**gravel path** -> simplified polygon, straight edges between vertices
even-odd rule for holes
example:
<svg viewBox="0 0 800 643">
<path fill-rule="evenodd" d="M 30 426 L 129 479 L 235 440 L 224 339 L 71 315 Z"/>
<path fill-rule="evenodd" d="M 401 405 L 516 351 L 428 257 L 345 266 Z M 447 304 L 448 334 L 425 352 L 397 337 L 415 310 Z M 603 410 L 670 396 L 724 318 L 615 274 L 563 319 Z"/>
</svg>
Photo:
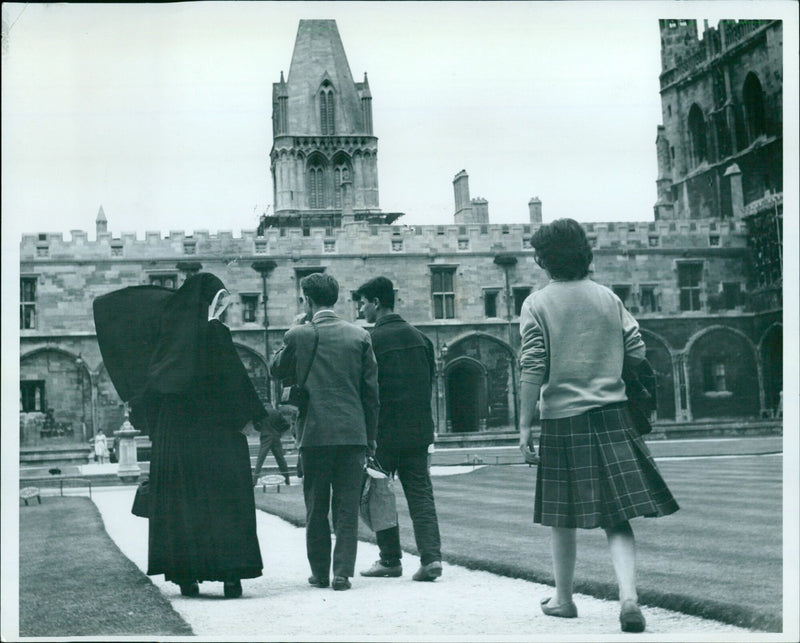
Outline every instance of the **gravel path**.
<svg viewBox="0 0 800 643">
<path fill-rule="evenodd" d="M 368 579 L 355 576 L 352 590 L 341 592 L 310 587 L 305 580 L 309 574 L 305 551 L 304 530 L 258 510 L 257 523 L 265 571 L 261 578 L 243 581 L 244 596 L 236 601 L 223 598 L 222 583 L 203 582 L 200 598 L 182 598 L 177 586 L 159 576 L 150 578 L 199 637 L 218 637 L 222 640 L 410 640 L 429 640 L 433 637 L 462 641 L 472 638 L 538 641 L 588 636 L 631 641 L 633 636 L 620 634 L 617 603 L 580 595 L 574 596 L 581 618 L 569 620 L 543 616 L 538 606 L 541 597 L 552 595 L 552 587 L 445 564 L 443 576 L 434 583 L 414 583 L 410 577 L 419 565 L 418 557 L 404 553 L 404 576 L 398 579 Z M 93 489 L 93 499 L 101 513 L 107 532 L 123 553 L 145 572 L 147 559 L 147 521 L 129 513 L 135 486 Z M 745 629 L 661 609 L 646 607 L 647 633 L 661 640 L 751 640 L 755 633 Z M 360 541 L 356 569 L 364 569 L 378 558 L 377 546 Z"/>
</svg>

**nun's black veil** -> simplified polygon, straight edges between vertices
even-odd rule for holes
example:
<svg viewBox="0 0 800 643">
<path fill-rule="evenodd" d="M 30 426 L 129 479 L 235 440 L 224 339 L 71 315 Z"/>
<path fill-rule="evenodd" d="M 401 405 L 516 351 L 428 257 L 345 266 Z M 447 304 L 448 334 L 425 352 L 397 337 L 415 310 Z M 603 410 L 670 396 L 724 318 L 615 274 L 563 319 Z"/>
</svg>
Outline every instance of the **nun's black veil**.
<svg viewBox="0 0 800 643">
<path fill-rule="evenodd" d="M 150 391 L 165 394 L 184 394 L 190 392 L 203 375 L 206 368 L 205 357 L 208 353 L 208 309 L 218 291 L 225 288 L 221 280 L 211 273 L 199 273 L 188 278 L 177 292 L 168 300 L 160 317 L 157 343 L 148 368 L 147 380 Z"/>
<path fill-rule="evenodd" d="M 218 291 L 225 288 L 223 282 L 211 273 L 200 273 L 188 278 L 178 291 L 154 286 L 135 286 L 122 289 L 94 299 L 93 309 L 98 342 L 106 370 L 122 400 L 130 403 L 135 408 L 147 393 L 174 394 L 189 394 L 211 365 L 207 363 L 209 334 L 208 309 Z"/>
</svg>

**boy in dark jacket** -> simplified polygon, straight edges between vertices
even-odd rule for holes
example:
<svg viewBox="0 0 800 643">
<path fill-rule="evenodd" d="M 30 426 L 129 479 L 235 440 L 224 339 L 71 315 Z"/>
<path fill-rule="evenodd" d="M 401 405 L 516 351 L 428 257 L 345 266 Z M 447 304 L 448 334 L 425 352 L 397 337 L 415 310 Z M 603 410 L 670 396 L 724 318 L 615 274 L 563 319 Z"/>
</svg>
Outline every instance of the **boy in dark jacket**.
<svg viewBox="0 0 800 643">
<path fill-rule="evenodd" d="M 385 277 L 379 276 L 363 284 L 357 291 L 365 318 L 375 325 L 370 334 L 378 366 L 378 381 L 380 404 L 378 427 L 376 459 L 383 468 L 399 476 L 408 504 L 422 565 L 412 578 L 418 581 L 432 581 L 442 574 L 440 537 L 432 486 L 428 466 L 428 448 L 433 442 L 433 420 L 431 410 L 431 396 L 435 367 L 433 344 L 425 335 L 394 313 L 394 291 L 392 282 Z M 375 533 L 381 556 L 371 568 L 360 572 L 363 577 L 400 577 L 402 573 L 399 527 L 395 527 Z"/>
</svg>

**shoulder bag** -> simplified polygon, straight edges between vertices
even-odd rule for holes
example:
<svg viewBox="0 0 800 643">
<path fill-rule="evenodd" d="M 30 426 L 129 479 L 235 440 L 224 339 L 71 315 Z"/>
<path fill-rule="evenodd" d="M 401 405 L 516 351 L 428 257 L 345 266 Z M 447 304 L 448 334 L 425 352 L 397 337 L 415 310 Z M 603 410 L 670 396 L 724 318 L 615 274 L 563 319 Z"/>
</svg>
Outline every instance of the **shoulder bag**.
<svg viewBox="0 0 800 643">
<path fill-rule="evenodd" d="M 309 374 L 316 354 L 319 338 L 318 330 L 313 322 L 311 324 L 315 333 L 315 339 L 310 359 L 304 376 L 300 382 L 290 388 L 288 395 L 285 396 L 284 403 L 294 406 L 298 409 L 298 419 L 305 417 L 308 407 L 310 394 L 305 384 Z"/>
</svg>

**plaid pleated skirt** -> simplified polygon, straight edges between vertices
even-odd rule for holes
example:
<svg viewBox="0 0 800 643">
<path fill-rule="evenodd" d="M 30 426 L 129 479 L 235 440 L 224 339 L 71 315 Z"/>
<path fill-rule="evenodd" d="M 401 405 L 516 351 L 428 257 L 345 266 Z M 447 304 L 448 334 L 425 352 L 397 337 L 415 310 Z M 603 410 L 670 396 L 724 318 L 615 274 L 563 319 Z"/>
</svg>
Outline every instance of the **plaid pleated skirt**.
<svg viewBox="0 0 800 643">
<path fill-rule="evenodd" d="M 588 411 L 576 416 L 542 421 L 533 522 L 552 527 L 575 528 L 611 527 L 637 516 L 656 517 L 674 513 L 679 508 L 661 475 L 649 450 L 634 427 L 625 403 L 616 403 Z"/>
</svg>

